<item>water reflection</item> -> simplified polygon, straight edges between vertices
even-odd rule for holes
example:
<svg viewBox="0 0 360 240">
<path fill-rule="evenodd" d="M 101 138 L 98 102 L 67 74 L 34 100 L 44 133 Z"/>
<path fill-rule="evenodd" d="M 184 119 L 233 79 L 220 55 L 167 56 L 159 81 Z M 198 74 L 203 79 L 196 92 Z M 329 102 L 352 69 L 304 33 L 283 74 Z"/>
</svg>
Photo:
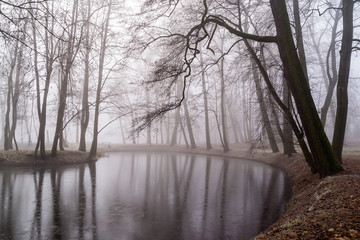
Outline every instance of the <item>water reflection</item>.
<svg viewBox="0 0 360 240">
<path fill-rule="evenodd" d="M 96 163 L 69 168 L 41 169 L 36 170 L 21 168 L 0 170 L 0 239 L 247 239 L 257 234 L 278 218 L 285 205 L 285 199 L 288 193 L 286 179 L 282 172 L 262 164 L 253 162 L 202 156 L 152 153 L 114 153 Z"/>
</svg>

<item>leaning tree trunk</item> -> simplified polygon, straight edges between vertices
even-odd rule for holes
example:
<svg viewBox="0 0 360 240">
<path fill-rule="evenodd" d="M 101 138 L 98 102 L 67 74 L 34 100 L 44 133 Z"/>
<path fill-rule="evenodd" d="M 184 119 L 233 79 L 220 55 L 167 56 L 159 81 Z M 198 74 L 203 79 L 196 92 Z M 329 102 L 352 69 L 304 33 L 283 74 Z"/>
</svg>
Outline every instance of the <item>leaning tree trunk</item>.
<svg viewBox="0 0 360 240">
<path fill-rule="evenodd" d="M 308 164 L 312 172 L 316 173 L 316 167 L 314 162 L 313 157 L 305 141 L 303 131 L 298 125 L 293 116 L 291 110 L 291 108 L 287 106 L 283 103 L 278 95 L 275 90 L 271 82 L 268 74 L 265 68 L 256 54 L 254 50 L 247 39 L 244 39 L 244 42 L 247 47 L 248 51 L 255 62 L 266 84 L 267 88 L 269 92 L 272 96 L 274 100 L 284 113 L 284 116 L 294 132 L 298 140 L 306 161 Z M 241 22 L 239 26 L 241 30 Z M 290 96 L 288 100 L 290 102 Z M 291 129 L 289 133 L 291 135 Z"/>
<path fill-rule="evenodd" d="M 303 41 L 302 28 L 300 17 L 299 0 L 293 0 L 293 10 L 294 16 L 295 28 L 296 42 L 298 51 L 299 59 L 305 75 L 308 81 L 308 74 L 306 62 L 306 58 L 304 45 Z"/>
<path fill-rule="evenodd" d="M 276 142 L 273 130 L 271 126 L 270 121 L 268 114 L 266 105 L 264 99 L 263 93 L 261 87 L 260 79 L 258 74 L 256 70 L 255 69 L 255 65 L 253 61 L 252 60 L 253 75 L 255 84 L 256 92 L 256 93 L 260 107 L 261 117 L 263 126 L 265 129 L 271 148 L 273 153 L 279 152 L 279 149 Z"/>
<path fill-rule="evenodd" d="M 292 93 L 301 121 L 313 158 L 316 171 L 320 174 L 321 177 L 339 172 L 343 169 L 332 148 L 326 135 L 316 109 L 307 80 L 301 65 L 294 42 L 291 29 L 285 1 L 281 0 L 270 0 L 272 10 L 277 32 L 277 43 L 284 70 L 286 81 L 287 79 L 288 86 Z"/>
<path fill-rule="evenodd" d="M 283 121 L 283 126 L 284 142 L 283 140 L 284 148 L 284 154 L 288 155 L 290 157 L 294 153 L 296 153 L 293 136 L 293 130 L 291 125 L 289 121 L 285 115 L 284 114 Z M 284 78 L 283 81 L 283 102 L 286 107 L 290 110 L 291 108 L 291 94 L 287 86 L 286 80 Z"/>
</svg>

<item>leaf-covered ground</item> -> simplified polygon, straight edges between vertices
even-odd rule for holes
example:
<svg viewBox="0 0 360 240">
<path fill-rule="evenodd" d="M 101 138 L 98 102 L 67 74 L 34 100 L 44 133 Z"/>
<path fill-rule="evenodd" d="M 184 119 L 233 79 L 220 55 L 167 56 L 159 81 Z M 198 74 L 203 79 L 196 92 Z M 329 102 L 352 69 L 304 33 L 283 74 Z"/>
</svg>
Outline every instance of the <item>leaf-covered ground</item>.
<svg viewBox="0 0 360 240">
<path fill-rule="evenodd" d="M 340 239 L 360 239 L 360 159 L 358 154 L 345 156 L 343 165 L 344 171 L 334 176 L 319 179 L 318 175 L 312 175 L 300 154 L 290 159 L 283 157 L 274 163 L 279 166 L 289 173 L 293 180 L 293 195 L 291 199 L 287 204 L 286 211 L 280 219 L 265 232 L 256 237 L 255 239 Z"/>
</svg>

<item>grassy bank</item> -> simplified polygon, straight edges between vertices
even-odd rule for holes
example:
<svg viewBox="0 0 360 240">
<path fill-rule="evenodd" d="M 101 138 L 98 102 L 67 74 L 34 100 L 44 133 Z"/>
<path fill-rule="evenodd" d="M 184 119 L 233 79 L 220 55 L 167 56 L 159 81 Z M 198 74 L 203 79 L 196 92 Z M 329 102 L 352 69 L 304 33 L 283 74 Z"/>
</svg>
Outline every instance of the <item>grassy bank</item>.
<svg viewBox="0 0 360 240">
<path fill-rule="evenodd" d="M 27 151 L 0 151 L 0 166 L 27 166 L 46 165 L 69 164 L 76 164 L 80 163 L 89 162 L 88 153 L 76 151 L 58 151 L 57 157 L 52 157 L 50 150 L 46 154 L 46 159 L 40 159 L 34 157 L 34 151 L 25 150 Z"/>
</svg>

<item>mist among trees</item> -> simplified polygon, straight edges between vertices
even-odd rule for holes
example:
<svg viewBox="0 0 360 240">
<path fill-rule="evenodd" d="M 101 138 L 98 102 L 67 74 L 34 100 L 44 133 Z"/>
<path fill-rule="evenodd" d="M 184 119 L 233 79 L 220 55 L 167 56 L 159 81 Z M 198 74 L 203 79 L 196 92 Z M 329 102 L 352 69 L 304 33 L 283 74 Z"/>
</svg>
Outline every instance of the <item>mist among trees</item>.
<svg viewBox="0 0 360 240">
<path fill-rule="evenodd" d="M 5 150 L 27 148 L 34 149 L 34 157 L 46 159 L 48 155 L 56 156 L 58 152 L 70 147 L 89 152 L 90 159 L 96 156 L 98 144 L 183 144 L 192 149 L 204 144 L 208 150 L 219 144 L 228 152 L 232 143 L 250 143 L 251 148 L 264 148 L 290 156 L 296 152 L 302 151 L 311 170 L 323 177 L 340 171 L 344 144 L 359 141 L 360 130 L 359 121 L 359 62 L 360 39 L 358 30 L 360 0 L 333 1 L 329 0 L 304 1 L 258 0 L 194 0 L 145 0 L 141 1 L 115 0 L 100 1 L 90 0 L 27 1 L 23 0 L 0 1 L 1 65 L 1 144 Z"/>
</svg>

